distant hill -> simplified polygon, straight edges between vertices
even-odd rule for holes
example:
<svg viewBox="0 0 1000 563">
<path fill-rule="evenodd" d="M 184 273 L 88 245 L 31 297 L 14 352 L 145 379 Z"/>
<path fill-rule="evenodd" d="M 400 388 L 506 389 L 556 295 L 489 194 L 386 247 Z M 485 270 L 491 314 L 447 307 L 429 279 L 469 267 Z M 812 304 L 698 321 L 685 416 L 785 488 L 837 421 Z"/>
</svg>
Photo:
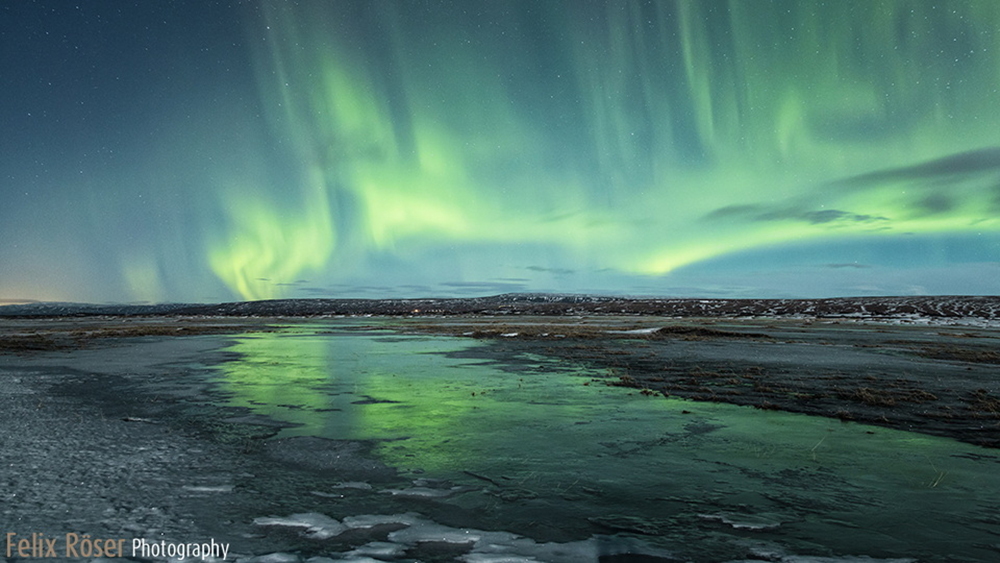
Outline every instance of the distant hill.
<svg viewBox="0 0 1000 563">
<path fill-rule="evenodd" d="M 883 319 L 952 318 L 1000 319 L 1000 296 L 929 296 L 861 297 L 817 299 L 713 299 L 631 298 L 607 296 L 516 293 L 486 297 L 464 298 L 379 299 L 288 299 L 210 304 L 102 305 L 66 303 L 34 303 L 0 306 L 0 317 L 135 316 L 191 315 L 200 316 L 275 316 L 308 317 L 342 315 L 387 315 L 391 316 L 436 315 L 650 315 L 676 317 L 790 317 Z"/>
</svg>

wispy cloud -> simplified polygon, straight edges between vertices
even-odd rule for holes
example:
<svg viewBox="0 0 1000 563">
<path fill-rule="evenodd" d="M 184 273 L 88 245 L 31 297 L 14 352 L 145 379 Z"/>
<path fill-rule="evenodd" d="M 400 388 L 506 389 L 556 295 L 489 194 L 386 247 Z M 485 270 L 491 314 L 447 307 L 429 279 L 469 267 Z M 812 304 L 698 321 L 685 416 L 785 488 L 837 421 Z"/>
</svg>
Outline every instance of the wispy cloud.
<svg viewBox="0 0 1000 563">
<path fill-rule="evenodd" d="M 838 209 L 809 209 L 794 205 L 775 206 L 755 205 L 734 205 L 720 208 L 713 211 L 703 217 L 707 220 L 726 220 L 741 219 L 749 222 L 798 221 L 815 225 L 837 223 L 873 223 L 889 221 L 886 217 L 867 214 L 859 214 Z"/>
<path fill-rule="evenodd" d="M 438 285 L 448 288 L 456 293 L 471 294 L 502 293 L 522 291 L 525 287 L 523 283 L 518 283 L 495 281 L 471 282 L 444 282 Z"/>
<path fill-rule="evenodd" d="M 539 266 L 529 266 L 524 269 L 537 272 L 550 273 L 561 275 L 565 275 L 577 273 L 574 269 L 559 268 L 547 267 Z"/>
<path fill-rule="evenodd" d="M 828 268 L 839 269 L 843 269 L 847 268 L 854 269 L 867 269 L 872 267 L 872 266 L 855 262 L 850 262 L 848 263 L 832 263 L 824 265 Z"/>
<path fill-rule="evenodd" d="M 913 165 L 886 169 L 854 176 L 836 181 L 835 184 L 859 187 L 877 186 L 889 181 L 910 180 L 922 180 L 933 179 L 950 176 L 963 176 L 976 175 L 986 172 L 1000 171 L 1000 146 L 984 149 L 959 153 Z"/>
</svg>

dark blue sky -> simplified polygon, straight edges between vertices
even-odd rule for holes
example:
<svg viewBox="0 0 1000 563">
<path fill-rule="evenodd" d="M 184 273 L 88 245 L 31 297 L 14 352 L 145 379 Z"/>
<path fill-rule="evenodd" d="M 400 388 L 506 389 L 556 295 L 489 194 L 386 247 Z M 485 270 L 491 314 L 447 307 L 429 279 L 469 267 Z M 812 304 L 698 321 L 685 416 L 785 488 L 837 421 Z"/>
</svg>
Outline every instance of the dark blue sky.
<svg viewBox="0 0 1000 563">
<path fill-rule="evenodd" d="M 1000 264 L 1000 4 L 990 1 L 675 1 L 384 1 L 307 2 L 5 2 L 0 13 L 0 300 L 202 301 L 289 296 L 415 296 L 540 291 L 752 297 L 928 293 L 998 293 Z"/>
</svg>

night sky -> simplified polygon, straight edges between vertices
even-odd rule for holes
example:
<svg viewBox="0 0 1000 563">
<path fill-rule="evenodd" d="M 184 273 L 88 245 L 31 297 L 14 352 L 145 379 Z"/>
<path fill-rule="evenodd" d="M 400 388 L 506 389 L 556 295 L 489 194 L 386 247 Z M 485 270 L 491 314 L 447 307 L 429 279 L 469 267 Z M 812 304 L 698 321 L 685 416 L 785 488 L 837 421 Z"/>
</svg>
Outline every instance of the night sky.
<svg viewBox="0 0 1000 563">
<path fill-rule="evenodd" d="M 654 0 L 361 0 L 232 2 L 6 1 L 0 11 L 0 302 L 27 299 L 100 302 L 216 301 L 286 297 L 403 297 L 480 295 L 524 291 L 720 297 L 780 297 L 1000 293 L 1000 2 L 894 0 Z"/>
</svg>

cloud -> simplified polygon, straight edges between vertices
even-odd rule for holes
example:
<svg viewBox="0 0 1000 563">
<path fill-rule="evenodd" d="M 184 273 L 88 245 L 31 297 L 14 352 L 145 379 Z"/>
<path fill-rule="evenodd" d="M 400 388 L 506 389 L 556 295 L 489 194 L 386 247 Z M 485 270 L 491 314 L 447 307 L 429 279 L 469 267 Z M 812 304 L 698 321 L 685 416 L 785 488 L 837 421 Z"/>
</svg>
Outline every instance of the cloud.
<svg viewBox="0 0 1000 563">
<path fill-rule="evenodd" d="M 746 204 L 744 205 L 729 205 L 714 210 L 705 215 L 702 219 L 713 220 L 736 218 L 746 218 L 753 215 L 762 213 L 763 207 L 759 205 Z"/>
<path fill-rule="evenodd" d="M 955 203 L 953 199 L 943 193 L 932 193 L 917 202 L 918 207 L 926 214 L 936 214 L 949 212 L 954 209 Z"/>
<path fill-rule="evenodd" d="M 429 286 L 417 284 L 404 284 L 397 286 L 400 289 L 412 291 L 430 292 L 431 288 Z"/>
<path fill-rule="evenodd" d="M 706 220 L 725 220 L 742 219 L 749 222 L 794 221 L 805 222 L 814 225 L 840 223 L 873 223 L 889 221 L 886 217 L 867 214 L 858 214 L 837 209 L 805 209 L 799 206 L 789 205 L 769 208 L 761 205 L 732 205 L 713 210 L 702 218 Z"/>
<path fill-rule="evenodd" d="M 850 177 L 836 181 L 834 184 L 852 186 L 861 188 L 879 185 L 885 182 L 938 179 L 942 177 L 975 175 L 987 172 L 1000 171 L 1000 147 L 992 147 L 985 149 L 963 152 L 913 165 L 891 168 Z"/>
<path fill-rule="evenodd" d="M 824 265 L 828 268 L 841 269 L 847 268 L 858 269 L 867 269 L 872 267 L 872 266 L 855 262 L 851 262 L 849 263 L 833 263 Z"/>
<path fill-rule="evenodd" d="M 320 295 L 327 296 L 336 293 L 331 288 L 315 287 L 305 287 L 297 289 L 299 292 L 316 295 Z"/>
<path fill-rule="evenodd" d="M 867 223 L 882 221 L 889 221 L 886 217 L 863 214 L 856 214 L 840 210 L 830 209 L 831 210 L 810 211 L 802 213 L 800 218 L 812 224 L 826 224 L 840 221 L 844 222 Z"/>
<path fill-rule="evenodd" d="M 537 272 L 551 273 L 559 275 L 575 274 L 577 272 L 573 269 L 557 268 L 537 266 L 529 266 L 524 269 Z"/>
<path fill-rule="evenodd" d="M 485 281 L 483 282 L 444 282 L 438 285 L 449 288 L 458 293 L 474 293 L 478 294 L 487 293 L 501 293 L 522 291 L 524 288 L 524 284 L 498 281 Z"/>
<path fill-rule="evenodd" d="M 1000 182 L 991 179 L 1000 172 L 1000 146 L 959 153 L 910 165 L 885 169 L 835 180 L 822 186 L 821 192 L 827 193 L 848 190 L 864 191 L 884 189 L 894 182 L 910 182 L 913 188 L 907 202 L 909 219 L 952 213 L 960 206 L 963 195 L 969 196 L 969 190 L 983 190 L 982 179 L 993 182 L 986 188 L 990 213 L 1000 213 Z M 814 203 L 803 198 L 770 204 L 739 204 L 720 207 L 702 216 L 704 221 L 742 221 L 747 222 L 798 221 L 812 225 L 863 224 L 888 224 L 890 218 L 880 215 L 864 214 L 836 208 L 816 209 Z"/>
<path fill-rule="evenodd" d="M 394 289 L 384 286 L 375 286 L 357 285 L 337 283 L 338 284 L 332 284 L 328 287 L 304 287 L 296 288 L 296 293 L 304 293 L 326 298 L 355 298 L 364 295 L 375 295 L 380 296 L 391 295 L 390 291 Z"/>
</svg>

